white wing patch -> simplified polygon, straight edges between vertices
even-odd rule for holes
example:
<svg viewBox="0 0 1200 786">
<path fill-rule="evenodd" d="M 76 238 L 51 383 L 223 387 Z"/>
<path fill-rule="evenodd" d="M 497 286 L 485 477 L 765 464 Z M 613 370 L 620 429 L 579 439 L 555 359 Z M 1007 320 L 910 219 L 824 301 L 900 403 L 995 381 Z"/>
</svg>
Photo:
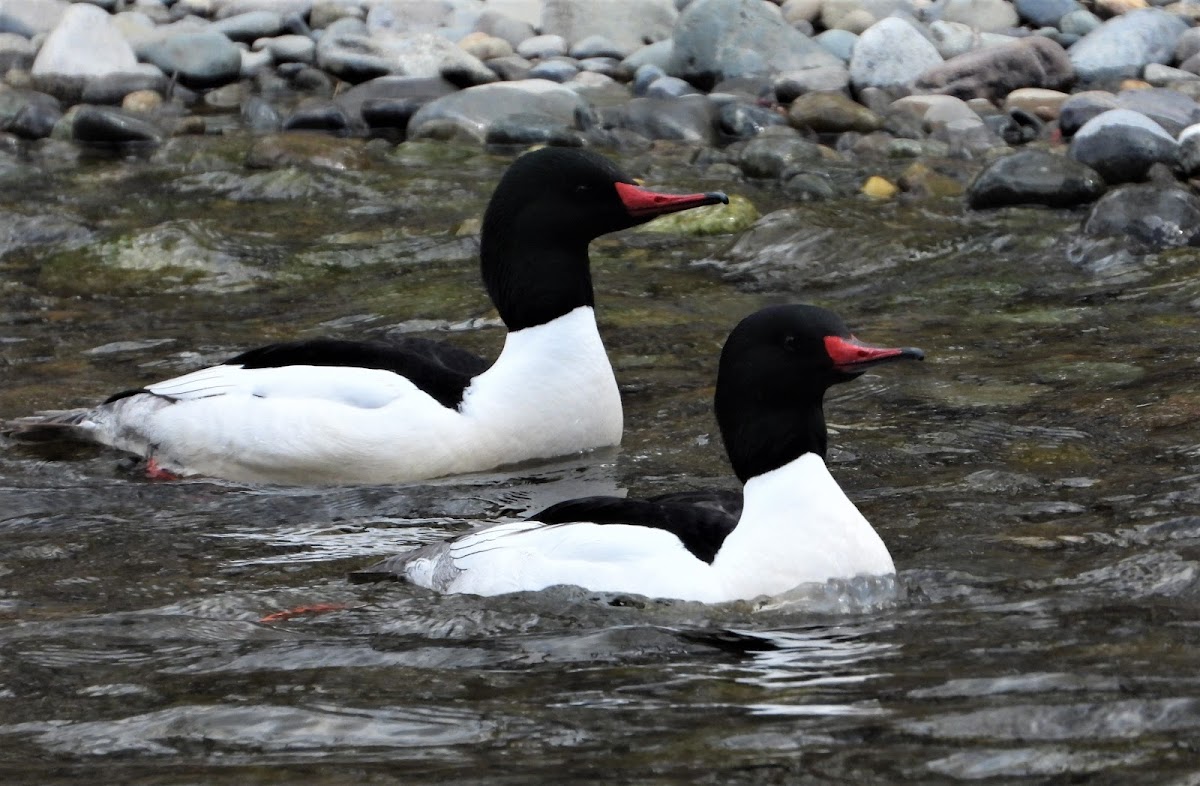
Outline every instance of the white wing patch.
<svg viewBox="0 0 1200 786">
<path fill-rule="evenodd" d="M 334 402 L 364 409 L 373 409 L 385 406 L 406 395 L 410 395 L 418 390 L 410 380 L 398 374 L 384 370 L 353 367 L 299 365 L 257 369 L 246 369 L 240 366 L 222 365 L 207 368 L 148 386 L 146 391 L 180 401 L 187 401 L 218 396 L 241 395 L 267 399 L 302 399 Z"/>
</svg>

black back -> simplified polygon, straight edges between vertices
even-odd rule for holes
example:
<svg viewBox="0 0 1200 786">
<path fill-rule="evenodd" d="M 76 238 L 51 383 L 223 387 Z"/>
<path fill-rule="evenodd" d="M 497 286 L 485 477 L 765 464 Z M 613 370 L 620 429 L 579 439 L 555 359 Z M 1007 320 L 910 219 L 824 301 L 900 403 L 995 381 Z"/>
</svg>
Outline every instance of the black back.
<svg viewBox="0 0 1200 786">
<path fill-rule="evenodd" d="M 469 352 L 445 343 L 414 337 L 407 337 L 394 343 L 359 342 L 325 338 L 279 343 L 251 350 L 227 361 L 227 365 L 240 365 L 249 370 L 300 365 L 337 367 L 344 366 L 385 370 L 404 376 L 420 389 L 448 408 L 457 408 L 472 378 L 487 369 L 489 363 Z"/>
<path fill-rule="evenodd" d="M 548 524 L 561 524 L 585 521 L 601 524 L 624 524 L 662 529 L 672 533 L 681 541 L 685 548 L 700 560 L 711 564 L 726 537 L 736 526 L 738 517 L 718 508 L 667 499 L 633 500 L 615 497 L 596 496 L 565 501 L 554 505 L 528 518 Z"/>
<path fill-rule="evenodd" d="M 582 306 L 594 305 L 587 244 L 601 235 L 647 222 L 652 216 L 632 218 L 617 193 L 615 183 L 633 183 L 605 157 L 583 150 L 549 147 L 528 153 L 515 160 L 500 180 L 484 215 L 481 240 L 481 272 L 487 291 L 510 331 L 543 324 Z"/>
</svg>

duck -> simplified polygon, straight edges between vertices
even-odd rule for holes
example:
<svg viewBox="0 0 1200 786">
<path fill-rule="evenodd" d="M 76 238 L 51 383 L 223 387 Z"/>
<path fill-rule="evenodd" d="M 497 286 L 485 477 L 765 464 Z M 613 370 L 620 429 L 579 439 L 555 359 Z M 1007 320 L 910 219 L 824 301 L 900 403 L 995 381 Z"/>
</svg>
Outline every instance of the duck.
<svg viewBox="0 0 1200 786">
<path fill-rule="evenodd" d="M 498 524 L 391 557 L 350 577 L 356 582 L 398 579 L 439 592 L 490 596 L 570 584 L 595 592 L 629 593 L 657 598 L 716 603 L 776 596 L 808 583 L 894 575 L 895 565 L 883 540 L 838 485 L 825 464 L 828 437 L 822 402 L 829 387 L 853 380 L 871 368 L 900 361 L 925 359 L 921 349 L 875 347 L 857 340 L 836 313 L 810 304 L 767 307 L 744 318 L 730 333 L 720 355 L 713 408 L 729 462 L 743 487 L 740 512 L 717 496 L 717 505 L 698 492 L 677 493 L 647 500 L 594 496 L 561 502 L 522 520 Z"/>
<path fill-rule="evenodd" d="M 248 483 L 299 484 L 398 483 L 487 470 L 523 461 L 562 456 L 620 443 L 624 424 L 618 387 L 597 326 L 588 247 L 597 237 L 639 225 L 665 214 L 729 201 L 722 191 L 671 195 L 642 187 L 607 158 L 589 150 L 548 147 L 516 157 L 499 180 L 483 215 L 479 261 L 484 286 L 507 330 L 502 351 L 491 364 L 469 352 L 440 342 L 413 340 L 395 344 L 322 338 L 278 343 L 244 352 L 221 364 L 113 395 L 95 407 L 41 414 L 8 422 L 5 432 L 16 440 L 42 441 L 68 438 L 113 447 L 144 459 L 147 476 L 162 478 L 201 476 Z"/>
</svg>

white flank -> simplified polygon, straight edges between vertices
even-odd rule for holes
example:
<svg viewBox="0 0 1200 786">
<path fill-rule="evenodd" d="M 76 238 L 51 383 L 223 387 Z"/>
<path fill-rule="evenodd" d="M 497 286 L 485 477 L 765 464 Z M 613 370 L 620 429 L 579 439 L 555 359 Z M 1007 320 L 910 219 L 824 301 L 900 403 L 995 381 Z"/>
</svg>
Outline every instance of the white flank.
<svg viewBox="0 0 1200 786">
<path fill-rule="evenodd" d="M 711 603 L 778 595 L 808 583 L 894 574 L 894 564 L 882 540 L 834 481 L 820 457 L 809 453 L 780 468 L 750 480 L 745 487 L 745 510 L 735 530 L 729 535 L 711 566 L 692 555 L 675 536 L 661 529 L 628 525 L 581 523 L 548 525 L 525 521 L 500 525 L 417 551 L 405 564 L 405 576 L 414 583 L 440 591 L 486 595 L 539 589 L 561 584 L 580 586 L 593 591 L 622 592 Z"/>
<path fill-rule="evenodd" d="M 527 459 L 557 456 L 621 442 L 622 412 L 617 386 L 590 307 L 581 307 L 546 324 L 510 333 L 495 364 L 472 381 L 458 410 L 446 408 L 399 375 L 387 371 L 346 367 L 300 366 L 249 370 L 234 366 L 216 366 L 149 386 L 152 391 L 178 400 L 173 403 L 153 396 L 132 396 L 95 409 L 84 424 L 98 441 L 155 458 L 161 467 L 181 474 L 201 474 L 248 482 L 310 483 L 401 482 L 482 470 Z"/>
</svg>

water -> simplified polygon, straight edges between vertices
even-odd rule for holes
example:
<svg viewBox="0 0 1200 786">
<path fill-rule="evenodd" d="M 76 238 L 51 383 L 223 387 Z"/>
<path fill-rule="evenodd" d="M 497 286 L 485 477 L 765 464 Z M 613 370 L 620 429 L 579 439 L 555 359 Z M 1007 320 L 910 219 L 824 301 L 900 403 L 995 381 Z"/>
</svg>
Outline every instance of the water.
<svg viewBox="0 0 1200 786">
<path fill-rule="evenodd" d="M 688 240 L 631 232 L 593 247 L 601 326 L 626 399 L 627 436 L 621 450 L 411 486 L 292 489 L 203 481 L 147 482 L 103 450 L 0 447 L 0 779 L 7 783 L 394 783 L 980 783 L 1199 784 L 1200 610 L 1200 393 L 1196 392 L 1200 254 L 1186 250 L 1145 258 L 1114 242 L 1077 241 L 1078 214 L 1030 209 L 966 216 L 954 199 L 884 205 L 851 199 L 804 207 L 778 230 L 791 240 L 754 246 L 748 235 Z M 237 139 L 186 140 L 145 161 L 6 159 L 3 190 L 0 271 L 0 417 L 73 406 L 273 340 L 314 335 L 441 334 L 491 356 L 502 339 L 477 280 L 471 228 L 505 159 L 445 146 L 385 148 L 329 139 L 318 167 L 276 156 L 244 169 L 249 142 Z M 735 320 L 762 304 L 791 300 L 815 301 L 840 311 L 864 340 L 924 347 L 928 362 L 887 368 L 834 391 L 828 403 L 834 473 L 889 545 L 900 571 L 896 587 L 815 587 L 779 602 L 712 607 L 566 589 L 496 598 L 442 597 L 397 583 L 350 585 L 345 576 L 382 556 L 569 497 L 627 489 L 632 494 L 732 486 L 709 412 L 716 351 Z M 703 180 L 672 151 L 627 163 L 663 186 L 725 188 L 751 198 L 764 213 L 784 203 L 768 189 Z"/>
</svg>

